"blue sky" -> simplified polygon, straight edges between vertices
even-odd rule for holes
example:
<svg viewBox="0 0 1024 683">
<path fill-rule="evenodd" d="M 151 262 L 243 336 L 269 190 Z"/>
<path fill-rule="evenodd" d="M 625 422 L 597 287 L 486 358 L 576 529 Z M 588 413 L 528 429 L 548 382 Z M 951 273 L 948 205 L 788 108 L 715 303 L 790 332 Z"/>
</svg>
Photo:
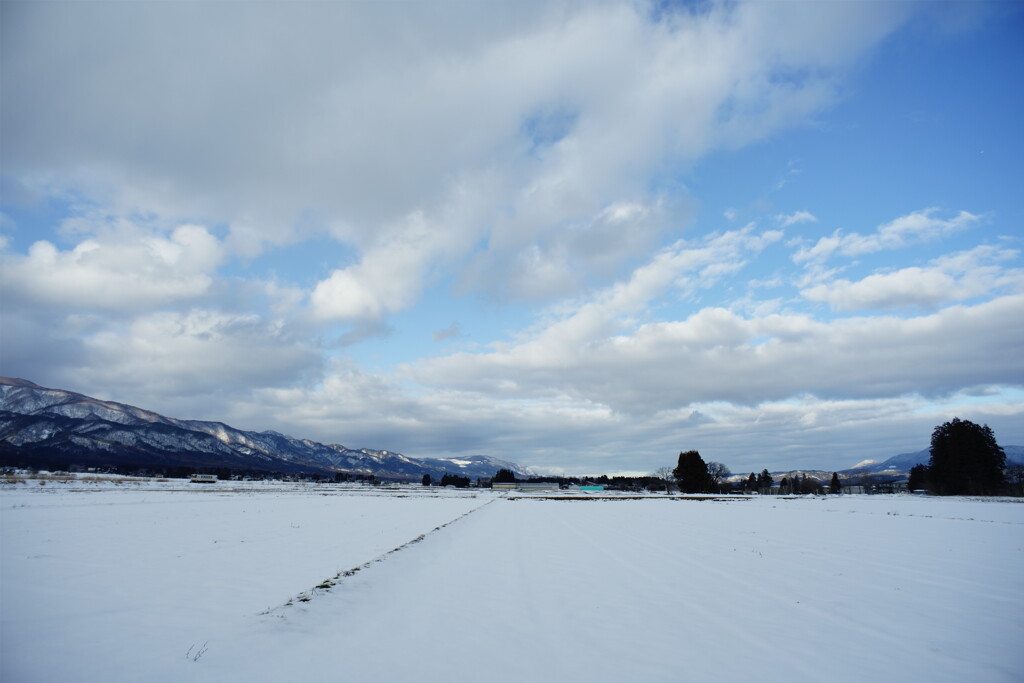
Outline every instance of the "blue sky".
<svg viewBox="0 0 1024 683">
<path fill-rule="evenodd" d="M 494 455 L 554 473 L 650 472 L 691 448 L 738 471 L 801 468 L 836 469 L 926 447 L 933 427 L 955 416 L 989 424 L 1002 444 L 1024 444 L 1024 285 L 1022 207 L 1024 11 L 1015 3 L 490 3 L 4 3 L 0 7 L 0 373 L 191 418 L 418 456 Z"/>
</svg>

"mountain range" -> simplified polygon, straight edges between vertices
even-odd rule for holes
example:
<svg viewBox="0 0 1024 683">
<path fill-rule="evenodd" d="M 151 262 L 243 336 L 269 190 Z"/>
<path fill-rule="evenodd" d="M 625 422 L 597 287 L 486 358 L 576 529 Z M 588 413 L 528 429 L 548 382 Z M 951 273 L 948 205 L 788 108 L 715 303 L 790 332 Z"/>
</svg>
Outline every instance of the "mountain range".
<svg viewBox="0 0 1024 683">
<path fill-rule="evenodd" d="M 524 478 L 536 473 L 514 463 L 482 455 L 454 458 L 412 458 L 390 451 L 347 447 L 340 444 L 324 444 L 271 431 L 243 431 L 219 422 L 174 419 L 130 405 L 107 401 L 64 390 L 45 388 L 27 380 L 0 377 L 0 464 L 42 467 L 54 465 L 64 469 L 70 464 L 92 467 L 133 465 L 154 470 L 173 468 L 213 469 L 226 468 L 237 471 L 370 475 L 391 479 L 418 479 L 427 474 L 440 479 L 445 473 L 472 478 L 492 478 L 499 469 L 509 469 Z"/>
<path fill-rule="evenodd" d="M 130 465 L 155 470 L 174 468 L 212 469 L 225 468 L 237 471 L 328 474 L 343 473 L 392 479 L 420 479 L 425 473 L 436 479 L 447 473 L 472 478 L 490 478 L 500 469 L 508 469 L 524 479 L 538 473 L 517 464 L 483 455 L 454 458 L 412 458 L 392 451 L 363 448 L 353 449 L 340 444 L 324 444 L 271 431 L 243 431 L 219 422 L 175 419 L 129 405 L 95 398 L 68 391 L 43 387 L 28 380 L 0 377 L 0 465 L 66 468 L 70 463 L 92 468 Z M 891 480 L 905 478 L 911 467 L 929 462 L 929 449 L 896 455 L 884 461 L 866 460 L 837 473 L 845 480 L 864 478 Z M 828 482 L 831 470 L 795 470 L 771 473 L 776 480 L 798 474 Z M 1008 463 L 1024 464 L 1024 446 L 1003 446 Z M 729 479 L 746 478 L 738 473 Z"/>
</svg>

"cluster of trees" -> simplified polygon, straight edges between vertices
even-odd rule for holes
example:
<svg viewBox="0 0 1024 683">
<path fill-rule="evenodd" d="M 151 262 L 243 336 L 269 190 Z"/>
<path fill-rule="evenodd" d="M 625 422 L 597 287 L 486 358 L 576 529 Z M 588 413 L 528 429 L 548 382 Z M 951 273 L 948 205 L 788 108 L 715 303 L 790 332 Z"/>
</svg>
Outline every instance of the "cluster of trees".
<svg viewBox="0 0 1024 683">
<path fill-rule="evenodd" d="M 1010 495 L 1020 496 L 1024 496 L 1024 465 L 1020 464 L 1014 464 L 1007 468 L 1007 479 L 1008 491 Z"/>
<path fill-rule="evenodd" d="M 511 483 L 517 481 L 515 474 L 512 470 L 503 468 L 498 470 L 492 481 L 499 483 Z"/>
<path fill-rule="evenodd" d="M 779 483 L 779 492 L 784 495 L 791 494 L 818 494 L 822 492 L 823 488 L 821 484 L 817 479 L 804 475 L 797 474 L 789 478 L 783 477 Z"/>
<path fill-rule="evenodd" d="M 757 475 L 750 473 L 746 481 L 745 490 L 752 491 L 757 491 L 761 493 L 768 493 L 771 488 L 774 484 L 774 480 L 766 468 L 762 472 Z"/>
<path fill-rule="evenodd" d="M 779 492 L 784 495 L 791 494 L 823 494 L 826 490 L 826 486 L 821 483 L 818 479 L 805 475 L 797 474 L 791 477 L 783 477 L 779 483 Z M 831 479 L 827 487 L 827 492 L 831 494 L 836 494 L 841 492 L 842 484 L 836 472 L 833 472 Z"/>
<path fill-rule="evenodd" d="M 282 480 L 324 482 L 360 482 L 379 483 L 376 475 L 350 472 L 318 471 L 288 471 L 208 466 L 186 465 L 159 465 L 132 463 L 112 463 L 94 466 L 66 460 L 56 460 L 48 462 L 28 462 L 24 464 L 20 461 L 9 463 L 0 457 L 0 468 L 15 468 L 33 472 L 38 471 L 108 474 L 143 477 L 155 477 L 171 479 L 187 479 L 194 474 L 212 474 L 217 476 L 219 480 Z"/>
<path fill-rule="evenodd" d="M 671 477 L 676 483 L 681 493 L 719 493 L 729 489 L 726 479 L 731 476 L 731 472 L 727 466 L 718 462 L 705 462 L 697 450 L 693 450 L 680 453 L 676 468 L 671 471 Z"/>
<path fill-rule="evenodd" d="M 932 433 L 929 464 L 912 467 L 907 488 L 911 490 L 925 489 L 938 495 L 988 495 L 1009 494 L 1024 495 L 1024 466 L 1007 467 L 1005 452 L 998 444 L 989 426 L 955 418 L 936 427 Z M 675 482 L 682 493 L 712 493 L 733 490 L 724 480 L 730 475 L 728 468 L 719 463 L 705 462 L 697 450 L 681 452 L 675 469 L 662 468 L 654 474 Z M 817 479 L 797 474 L 779 481 L 779 492 L 783 494 L 823 493 L 826 487 Z M 752 473 L 735 488 L 767 494 L 776 482 L 765 468 L 759 475 Z M 829 493 L 841 493 L 842 484 L 837 473 L 833 472 L 827 487 Z"/>
<path fill-rule="evenodd" d="M 657 472 L 669 477 L 677 483 L 680 491 L 684 493 L 725 493 L 737 490 L 768 493 L 776 482 L 766 468 L 758 474 L 750 473 L 748 477 L 737 484 L 731 484 L 726 480 L 732 474 L 727 466 L 716 462 L 705 462 L 697 450 L 680 452 L 677 468 L 670 470 L 663 468 Z M 815 494 L 822 493 L 825 487 L 816 478 L 798 475 L 788 478 L 783 478 L 779 483 L 780 493 L 785 494 Z M 833 473 L 828 488 L 829 493 L 840 493 L 841 483 L 837 473 Z"/>
<path fill-rule="evenodd" d="M 468 488 L 471 483 L 470 477 L 449 474 L 445 472 L 440 481 L 440 486 L 453 486 L 457 488 Z"/>
<path fill-rule="evenodd" d="M 956 418 L 936 427 L 932 432 L 929 465 L 917 465 L 911 469 L 908 484 L 910 490 L 926 489 L 938 495 L 991 495 L 1012 492 L 1006 474 L 1006 454 L 996 441 L 993 431 L 986 425 L 981 426 L 969 421 Z"/>
</svg>

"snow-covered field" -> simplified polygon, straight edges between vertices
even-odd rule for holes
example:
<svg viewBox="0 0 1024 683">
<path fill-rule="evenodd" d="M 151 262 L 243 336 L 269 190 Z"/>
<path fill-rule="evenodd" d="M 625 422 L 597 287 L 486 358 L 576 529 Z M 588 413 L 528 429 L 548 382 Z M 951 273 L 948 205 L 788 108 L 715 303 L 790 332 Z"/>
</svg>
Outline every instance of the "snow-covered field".
<svg viewBox="0 0 1024 683">
<path fill-rule="evenodd" d="M 0 681 L 15 683 L 37 681 L 707 681 L 1021 681 L 1024 677 L 1024 503 L 901 496 L 692 500 L 670 497 L 562 500 L 481 492 L 264 484 L 206 486 L 178 482 L 74 483 L 0 484 Z"/>
</svg>

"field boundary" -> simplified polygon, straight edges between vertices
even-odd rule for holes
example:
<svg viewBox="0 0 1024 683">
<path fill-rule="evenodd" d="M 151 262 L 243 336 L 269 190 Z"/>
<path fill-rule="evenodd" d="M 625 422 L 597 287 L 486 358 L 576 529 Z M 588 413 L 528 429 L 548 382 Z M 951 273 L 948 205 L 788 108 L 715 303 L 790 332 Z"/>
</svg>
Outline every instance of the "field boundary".
<svg viewBox="0 0 1024 683">
<path fill-rule="evenodd" d="M 633 495 L 544 495 L 526 494 L 524 495 L 510 495 L 506 498 L 512 501 L 535 500 L 566 501 L 570 502 L 589 501 L 623 501 L 646 500 L 677 501 L 707 501 L 730 502 L 748 500 L 752 497 L 709 495 L 704 496 L 698 495 L 682 496 L 648 495 L 643 494 Z"/>
<path fill-rule="evenodd" d="M 262 616 L 274 616 L 283 617 L 282 611 L 294 606 L 311 602 L 314 597 L 329 591 L 343 581 L 376 564 L 383 562 L 396 553 L 423 541 L 429 536 L 461 520 L 495 502 L 498 498 L 494 498 L 461 514 L 445 523 L 439 525 L 428 531 L 357 566 L 338 572 L 334 575 L 325 579 L 311 589 L 302 592 L 277 607 L 269 608 L 259 613 Z"/>
</svg>

